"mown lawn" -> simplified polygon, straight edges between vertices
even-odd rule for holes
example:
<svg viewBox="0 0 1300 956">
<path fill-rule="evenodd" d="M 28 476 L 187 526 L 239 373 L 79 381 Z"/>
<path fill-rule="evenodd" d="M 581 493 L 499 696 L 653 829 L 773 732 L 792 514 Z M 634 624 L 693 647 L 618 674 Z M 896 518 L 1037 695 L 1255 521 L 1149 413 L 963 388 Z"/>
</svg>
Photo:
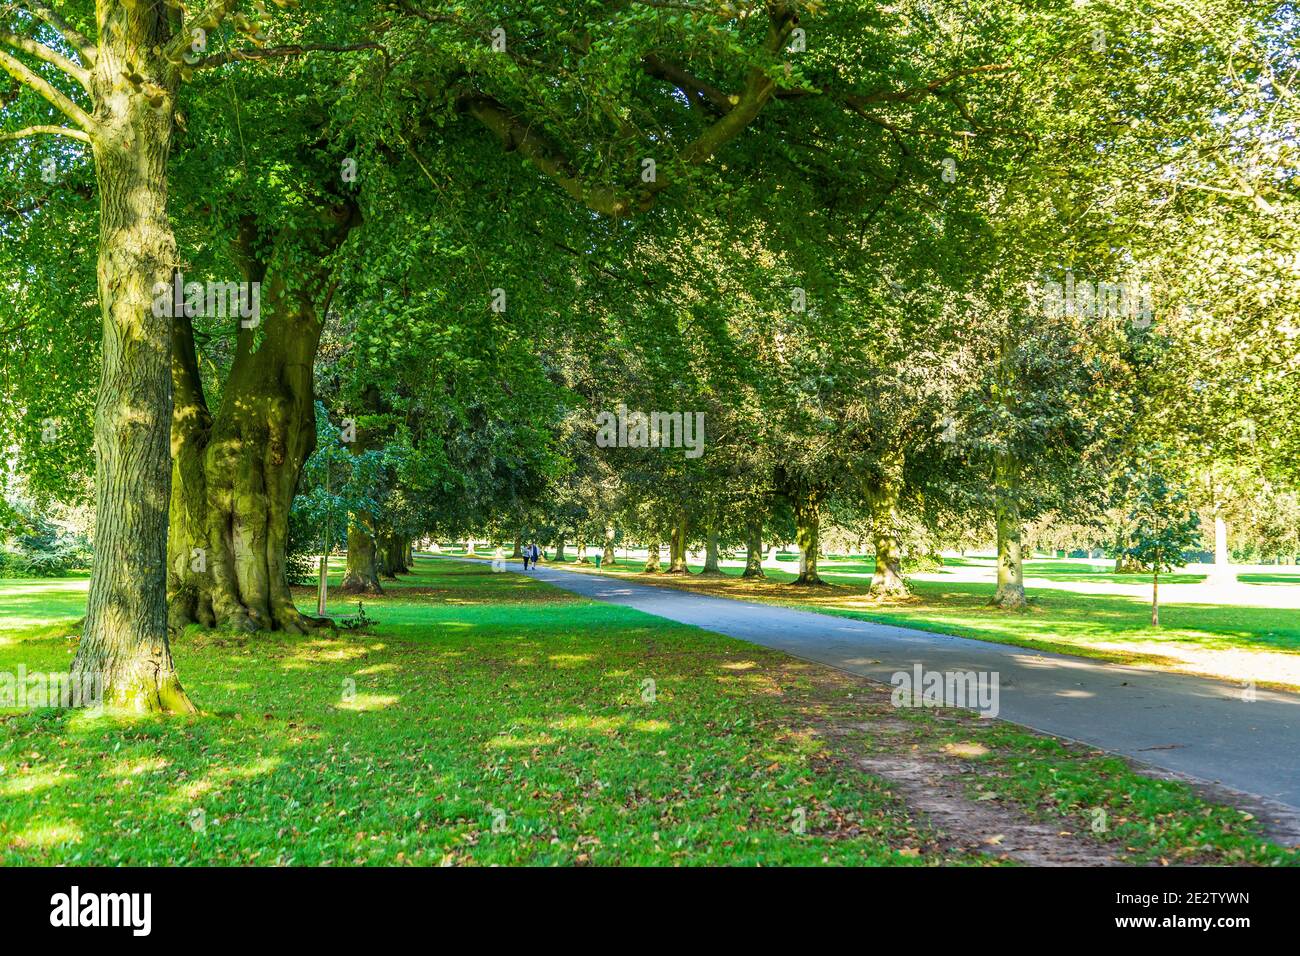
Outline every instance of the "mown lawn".
<svg viewBox="0 0 1300 956">
<path fill-rule="evenodd" d="M 421 560 L 419 573 L 364 604 L 377 623 L 370 632 L 342 631 L 303 638 L 190 632 L 173 642 L 181 677 L 203 714 L 184 718 L 101 718 L 55 710 L 0 712 L 0 864 L 882 864 L 989 863 L 998 860 L 933 833 L 879 780 L 859 770 L 820 728 L 833 712 L 856 709 L 853 687 L 826 694 L 822 669 L 764 649 L 625 609 L 591 602 L 514 574 L 493 574 L 487 567 Z M 920 745 L 940 751 L 951 735 L 987 741 L 991 761 L 1007 762 L 1006 799 L 1081 827 L 1089 807 L 1060 795 L 1060 780 L 1077 780 L 1093 806 L 1113 806 L 1132 832 L 1116 832 L 1135 859 L 1278 863 L 1296 857 L 1261 840 L 1245 814 L 1202 802 L 1184 785 L 1143 779 L 1115 759 L 1069 749 L 1000 724 L 916 711 Z M 65 670 L 73 656 L 82 582 L 68 580 L 0 585 L 0 672 Z M 868 726 L 855 731 L 876 746 L 891 746 Z"/>
</svg>

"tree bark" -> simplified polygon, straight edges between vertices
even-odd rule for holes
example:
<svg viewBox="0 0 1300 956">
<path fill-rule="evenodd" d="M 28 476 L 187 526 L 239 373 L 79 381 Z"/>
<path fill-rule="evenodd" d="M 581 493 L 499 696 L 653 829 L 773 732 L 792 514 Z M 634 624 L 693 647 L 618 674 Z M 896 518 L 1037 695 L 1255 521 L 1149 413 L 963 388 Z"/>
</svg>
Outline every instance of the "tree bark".
<svg viewBox="0 0 1300 956">
<path fill-rule="evenodd" d="M 616 557 L 614 544 L 616 533 L 614 526 L 607 526 L 604 531 L 604 544 L 602 556 L 602 565 L 614 565 L 616 562 Z"/>
<path fill-rule="evenodd" d="M 1119 554 L 1116 558 L 1114 569 L 1114 573 L 1140 573 L 1144 570 L 1140 562 L 1135 558 L 1127 554 Z"/>
<path fill-rule="evenodd" d="M 555 563 L 563 563 L 565 559 L 565 537 L 562 533 L 558 539 L 555 556 Z"/>
<path fill-rule="evenodd" d="M 794 510 L 796 525 L 796 539 L 800 552 L 800 573 L 791 584 L 799 586 L 825 586 L 826 582 L 820 578 L 818 571 L 818 561 L 820 514 L 820 503 L 813 495 L 805 493 L 798 496 L 794 501 Z"/>
<path fill-rule="evenodd" d="M 719 538 L 716 527 L 711 527 L 706 535 L 705 562 L 701 574 L 712 576 L 723 576 L 719 563 Z"/>
<path fill-rule="evenodd" d="M 688 517 L 684 509 L 678 511 L 671 533 L 669 548 L 669 565 L 664 574 L 690 574 L 687 565 L 687 553 Z"/>
<path fill-rule="evenodd" d="M 643 571 L 645 573 L 658 573 L 660 570 L 660 543 L 657 538 L 653 538 L 647 545 L 647 559 Z"/>
<path fill-rule="evenodd" d="M 902 456 L 894 456 L 882 462 L 882 472 L 877 477 L 875 486 L 869 490 L 868 495 L 872 510 L 872 529 L 875 554 L 875 564 L 870 589 L 872 596 L 893 598 L 909 595 L 909 589 L 901 571 L 901 549 L 899 543 L 901 520 L 899 502 L 902 478 Z"/>
<path fill-rule="evenodd" d="M 587 556 L 587 548 L 585 536 L 580 538 L 577 546 L 577 550 L 575 564 L 587 564 L 591 563 Z"/>
<path fill-rule="evenodd" d="M 169 318 L 153 314 L 154 288 L 171 280 L 177 252 L 168 214 L 167 171 L 175 93 L 173 73 L 153 51 L 170 40 L 165 8 L 103 3 L 100 14 L 98 53 L 90 81 L 97 123 L 93 147 L 100 202 L 97 278 L 102 321 L 101 375 L 94 419 L 96 482 L 95 546 L 84 629 L 72 667 L 72 679 L 101 692 L 105 707 L 135 711 L 190 712 L 196 710 L 180 684 L 170 650 L 167 630 L 166 557 L 171 475 L 169 434 L 172 406 Z M 141 69 L 163 91 L 161 108 L 150 107 L 148 97 L 134 90 L 127 76 Z"/>
<path fill-rule="evenodd" d="M 514 539 L 514 544 L 512 554 L 509 556 L 513 559 L 522 558 L 523 556 L 522 549 L 523 545 L 521 536 L 516 536 Z"/>
<path fill-rule="evenodd" d="M 751 519 L 748 523 L 746 529 L 746 565 L 742 574 L 742 578 L 764 578 L 762 536 L 763 524 L 761 519 Z"/>
<path fill-rule="evenodd" d="M 354 514 L 349 524 L 346 571 L 341 587 L 342 591 L 353 594 L 382 594 L 383 590 L 378 576 L 377 551 L 369 514 Z"/>
<path fill-rule="evenodd" d="M 172 420 L 174 475 L 171 512 L 174 519 L 168 549 L 169 623 L 174 630 L 195 622 L 247 631 L 275 629 L 304 634 L 320 623 L 297 610 L 286 576 L 289 516 L 303 465 L 316 445 L 313 366 L 322 331 L 315 299 L 329 278 L 322 265 L 289 283 L 284 273 L 298 266 L 281 260 L 272 274 L 258 251 L 257 222 L 249 216 L 242 224 L 235 252 L 244 267 L 244 281 L 261 283 L 263 307 L 253 323 L 238 322 L 234 360 L 215 417 L 208 412 L 195 353 L 191 320 L 183 314 L 173 320 L 172 377 L 177 397 Z M 358 220 L 353 206 L 325 208 L 306 231 L 285 231 L 276 238 L 292 247 L 306 239 L 319 264 L 342 243 Z"/>
<path fill-rule="evenodd" d="M 1019 464 L 1009 452 L 998 452 L 995 457 L 995 514 L 998 552 L 997 589 L 990 604 L 1007 609 L 1022 610 L 1027 604 L 1024 586 L 1021 536 L 1022 530 L 1019 503 Z"/>
</svg>

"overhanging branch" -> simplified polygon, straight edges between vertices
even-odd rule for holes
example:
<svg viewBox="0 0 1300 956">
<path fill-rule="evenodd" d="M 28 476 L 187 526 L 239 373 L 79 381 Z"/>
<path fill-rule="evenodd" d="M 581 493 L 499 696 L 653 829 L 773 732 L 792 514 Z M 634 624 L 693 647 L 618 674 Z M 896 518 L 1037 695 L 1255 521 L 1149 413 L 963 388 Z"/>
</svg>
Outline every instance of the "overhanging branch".
<svg viewBox="0 0 1300 956">
<path fill-rule="evenodd" d="M 94 64 L 96 57 L 96 46 L 83 34 L 70 26 L 65 19 L 49 5 L 39 0 L 21 0 L 9 6 L 24 10 L 45 22 L 61 35 L 66 42 L 79 53 L 85 63 Z"/>
<path fill-rule="evenodd" d="M 95 123 L 88 114 L 46 80 L 7 52 L 0 50 L 0 68 L 9 74 L 21 84 L 38 93 L 80 128 L 87 132 L 94 131 Z"/>
<path fill-rule="evenodd" d="M 669 187 L 673 178 L 660 174 L 651 183 L 640 183 L 630 190 L 586 183 L 568 159 L 563 150 L 499 102 L 480 92 L 461 97 L 461 106 L 495 134 L 507 150 L 518 152 L 575 198 L 597 213 L 618 217 L 649 209 L 653 204 L 655 195 Z M 778 89 L 764 65 L 750 67 L 741 93 L 732 97 L 706 84 L 681 69 L 651 54 L 644 63 L 646 71 L 678 85 L 685 84 L 722 114 L 683 149 L 675 159 L 683 166 L 700 166 L 751 123 Z M 783 3 L 770 6 L 768 31 L 759 53 L 766 58 L 778 58 L 798 20 L 792 6 Z"/>
<path fill-rule="evenodd" d="M 56 51 L 33 39 L 5 31 L 0 31 L 0 42 L 13 48 L 21 50 L 57 68 L 70 78 L 74 79 L 89 93 L 90 80 L 88 71 Z"/>
<path fill-rule="evenodd" d="M 386 66 L 389 62 L 388 50 L 379 43 L 367 42 L 363 43 L 343 45 L 307 44 L 260 48 L 254 47 L 228 50 L 201 59 L 194 64 L 190 65 L 190 69 L 197 70 L 207 69 L 235 62 L 276 59 L 294 57 L 316 52 L 342 53 L 372 50 L 382 53 Z"/>
<path fill-rule="evenodd" d="M 88 133 L 80 129 L 51 125 L 35 125 L 11 132 L 0 132 L 0 141 L 17 140 L 28 136 L 42 134 L 61 135 L 90 145 L 91 139 Z"/>
</svg>

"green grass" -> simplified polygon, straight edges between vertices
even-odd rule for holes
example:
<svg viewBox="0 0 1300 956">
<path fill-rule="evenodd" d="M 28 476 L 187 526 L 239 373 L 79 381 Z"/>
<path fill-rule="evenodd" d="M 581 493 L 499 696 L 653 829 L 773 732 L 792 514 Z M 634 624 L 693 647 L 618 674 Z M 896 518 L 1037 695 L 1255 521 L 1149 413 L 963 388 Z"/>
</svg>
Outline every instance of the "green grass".
<svg viewBox="0 0 1300 956">
<path fill-rule="evenodd" d="M 989 859 L 940 840 L 884 786 L 837 752 L 839 738 L 816 729 L 843 702 L 818 689 L 831 672 L 785 655 L 615 606 L 587 601 L 519 575 L 491 573 L 486 567 L 422 560 L 418 571 L 364 604 L 377 623 L 371 633 L 327 632 L 307 637 L 188 632 L 173 643 L 185 688 L 204 712 L 194 717 L 97 718 L 58 710 L 0 712 L 0 864 L 385 864 L 882 864 L 987 863 Z M 1287 862 L 1295 855 L 1263 842 L 1237 811 L 1205 804 L 1183 785 L 1145 780 L 1117 761 L 1103 774 L 1095 755 L 1064 751 L 1050 756 L 1142 823 L 1177 817 L 1192 828 L 1179 845 L 1197 860 Z M 75 622 L 83 611 L 75 580 L 6 582 L 0 589 L 0 671 L 63 671 L 75 653 Z M 1011 782 L 1028 813 L 1063 813 L 1045 786 L 1054 778 L 1039 737 L 1005 728 L 997 757 L 1030 765 Z M 1137 835 L 1131 852 L 1144 858 L 1166 852 L 1161 837 Z M 908 715 L 935 740 L 952 722 L 920 712 Z M 807 833 L 795 832 L 796 809 L 807 817 Z M 335 615 L 356 609 L 353 601 L 330 605 Z M 864 683 L 844 675 L 862 701 Z"/>
<path fill-rule="evenodd" d="M 894 863 L 896 847 L 917 845 L 914 823 L 884 790 L 848 777 L 810 773 L 815 748 L 783 731 L 779 701 L 762 681 L 728 664 L 780 656 L 692 628 L 669 626 L 636 612 L 581 600 L 521 577 L 441 565 L 366 603 L 379 624 L 374 633 L 300 638 L 189 633 L 173 644 L 185 687 L 206 713 L 194 718 L 118 720 L 48 710 L 0 717 L 0 861 L 6 864 L 439 863 Z M 2 669 L 64 670 L 75 646 L 46 627 L 0 644 Z M 819 819 L 859 819 L 867 836 L 847 841 L 818 835 Z M 5 590 L 0 615 L 41 613 L 30 593 Z M 50 591 L 43 612 L 71 621 L 81 612 L 77 603 Z M 795 834 L 791 816 L 798 806 L 807 812 L 809 833 Z M 655 680 L 655 702 L 641 699 L 646 679 Z"/>
</svg>

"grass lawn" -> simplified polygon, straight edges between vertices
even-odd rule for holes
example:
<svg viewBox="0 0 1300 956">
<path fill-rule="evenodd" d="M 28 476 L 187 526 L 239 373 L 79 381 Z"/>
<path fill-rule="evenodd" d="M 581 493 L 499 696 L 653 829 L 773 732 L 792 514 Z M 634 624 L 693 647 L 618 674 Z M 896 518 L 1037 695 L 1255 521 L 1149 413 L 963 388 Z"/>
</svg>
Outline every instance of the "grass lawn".
<svg viewBox="0 0 1300 956">
<path fill-rule="evenodd" d="M 1033 648 L 1138 665 L 1153 666 L 1290 689 L 1300 689 L 1300 609 L 1211 604 L 1164 604 L 1160 612 L 1162 627 L 1151 628 L 1149 597 L 1028 588 L 1032 606 L 1025 612 L 1007 612 L 987 607 L 993 585 L 969 581 L 913 580 L 914 597 L 906 601 L 876 601 L 868 594 L 873 558 L 831 558 L 819 563 L 822 575 L 833 587 L 821 589 L 795 589 L 781 586 L 794 579 L 797 558 L 788 555 L 790 571 L 765 569 L 766 580 L 754 582 L 740 579 L 741 565 L 725 565 L 723 578 L 641 575 L 641 562 L 622 562 L 601 571 L 726 596 L 767 601 L 840 615 Z M 1112 575 L 1078 561 L 1027 561 L 1026 576 L 1065 581 L 1149 583 L 1150 575 Z M 1197 583 L 1204 575 L 1170 575 L 1174 583 Z M 1290 582 L 1300 586 L 1300 575 L 1289 575 Z M 1287 574 L 1266 575 L 1283 580 Z"/>
<path fill-rule="evenodd" d="M 745 643 L 576 596 L 521 576 L 426 559 L 386 595 L 365 601 L 373 628 L 300 637 L 188 632 L 173 643 L 182 680 L 203 713 L 192 717 L 101 718 L 59 710 L 0 711 L 0 864 L 121 864 L 997 864 L 1017 860 L 1000 846 L 1025 821 L 1045 820 L 1070 848 L 1124 861 L 1295 863 L 1298 853 L 1264 841 L 1249 813 L 1205 802 L 1184 784 L 1140 777 L 1122 761 L 959 712 L 894 710 L 883 687 Z M 85 581 L 0 582 L 0 672 L 66 671 L 73 655 Z M 917 761 L 956 805 L 983 809 L 986 828 L 935 828 L 911 809 L 894 784 L 867 768 L 882 755 Z"/>
</svg>

